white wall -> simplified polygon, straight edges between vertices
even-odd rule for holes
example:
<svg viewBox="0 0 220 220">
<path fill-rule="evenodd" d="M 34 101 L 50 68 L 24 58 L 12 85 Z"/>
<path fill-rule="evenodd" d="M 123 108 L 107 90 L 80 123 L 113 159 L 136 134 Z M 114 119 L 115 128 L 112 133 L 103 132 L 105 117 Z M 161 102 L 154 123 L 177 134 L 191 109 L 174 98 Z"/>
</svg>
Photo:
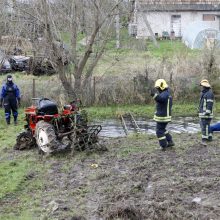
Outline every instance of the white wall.
<svg viewBox="0 0 220 220">
<path fill-rule="evenodd" d="M 206 11 L 208 12 L 202 11 L 204 12 L 149 12 L 146 14 L 148 21 L 150 24 L 153 31 L 153 33 L 158 33 L 160 37 L 161 36 L 163 31 L 168 31 L 169 34 L 171 31 L 171 16 L 174 15 L 181 15 L 181 34 L 182 34 L 189 23 L 196 21 L 202 21 L 203 19 L 203 14 L 213 14 L 220 15 L 220 12 L 214 12 Z M 137 38 L 145 38 L 150 36 L 149 32 L 144 22 L 143 17 L 138 11 L 136 15 L 137 17 Z M 210 23 L 210 27 L 215 28 L 219 31 L 220 26 L 220 22 L 218 18 L 216 16 L 216 21 L 211 21 Z"/>
</svg>

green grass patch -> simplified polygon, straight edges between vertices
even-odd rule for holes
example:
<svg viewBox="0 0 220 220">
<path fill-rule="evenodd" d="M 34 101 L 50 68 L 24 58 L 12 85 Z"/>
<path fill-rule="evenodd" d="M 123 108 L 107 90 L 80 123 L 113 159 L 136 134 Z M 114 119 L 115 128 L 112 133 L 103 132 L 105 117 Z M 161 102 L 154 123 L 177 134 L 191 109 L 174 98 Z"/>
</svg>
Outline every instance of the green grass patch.
<svg viewBox="0 0 220 220">
<path fill-rule="evenodd" d="M 185 46 L 181 41 L 177 40 L 173 41 L 169 40 L 161 40 L 163 41 L 158 41 L 158 43 L 159 47 L 155 47 L 153 43 L 151 41 L 147 41 L 147 47 L 148 53 L 150 56 L 157 57 L 161 57 L 159 58 L 166 57 L 172 57 L 175 55 L 182 54 L 190 56 L 194 56 L 198 54 L 198 51 L 196 50 L 192 50 Z"/>
<path fill-rule="evenodd" d="M 22 184 L 25 179 L 25 177 L 30 169 L 30 165 L 28 160 L 8 160 L 10 161 L 1 162 L 0 167 L 0 186 L 1 184 L 0 191 L 0 199 L 1 199 L 7 195 L 20 190 L 22 188 Z"/>
<path fill-rule="evenodd" d="M 0 219 L 3 220 L 36 220 L 40 218 L 33 217 L 28 211 L 23 211 L 25 212 L 22 212 L 19 216 L 14 214 L 4 214 L 0 216 Z"/>
<path fill-rule="evenodd" d="M 148 118 L 152 118 L 154 114 L 155 110 L 155 104 L 148 104 L 144 105 L 135 105 L 115 106 L 109 106 L 105 107 L 101 106 L 90 107 L 85 109 L 88 111 L 89 119 L 91 120 L 95 118 L 96 119 L 111 118 L 116 118 L 126 113 L 130 112 L 136 116 L 140 116 Z M 172 116 L 175 117 L 197 117 L 198 115 L 197 111 L 198 105 L 198 103 L 179 103 L 175 104 L 175 102 L 174 102 L 172 110 Z M 215 103 L 214 110 L 215 108 L 215 117 L 218 117 L 218 114 L 220 114 L 220 103 Z"/>
</svg>

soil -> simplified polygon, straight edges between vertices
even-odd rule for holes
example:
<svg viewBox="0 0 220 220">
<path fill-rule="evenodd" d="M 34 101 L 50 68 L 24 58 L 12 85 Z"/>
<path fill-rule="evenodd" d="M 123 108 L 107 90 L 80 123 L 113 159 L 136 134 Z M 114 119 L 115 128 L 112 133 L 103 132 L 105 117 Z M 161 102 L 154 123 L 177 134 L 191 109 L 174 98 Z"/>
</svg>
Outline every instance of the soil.
<svg viewBox="0 0 220 220">
<path fill-rule="evenodd" d="M 43 189 L 39 190 L 36 189 L 29 193 L 34 200 L 25 205 L 37 219 L 94 220 L 128 219 L 133 220 L 160 220 L 185 219 L 216 220 L 220 218 L 220 148 L 218 139 L 220 135 L 216 135 L 214 141 L 206 146 L 200 144 L 200 135 L 181 134 L 174 137 L 175 147 L 166 151 L 161 151 L 158 146 L 157 140 L 154 136 L 144 135 L 139 135 L 126 138 L 108 139 L 102 141 L 104 145 L 109 149 L 105 152 L 75 152 L 62 155 L 39 158 L 39 162 L 48 168 L 44 176 L 44 184 Z M 0 202 L 0 213 L 5 213 L 5 206 L 14 206 L 15 214 L 19 206 L 19 196 L 3 198 Z M 27 177 L 27 181 L 35 181 L 41 174 L 32 172 Z M 40 201 L 33 206 L 33 201 L 38 199 Z M 34 150 L 31 154 L 38 154 Z M 20 155 L 24 152 L 19 152 Z"/>
</svg>

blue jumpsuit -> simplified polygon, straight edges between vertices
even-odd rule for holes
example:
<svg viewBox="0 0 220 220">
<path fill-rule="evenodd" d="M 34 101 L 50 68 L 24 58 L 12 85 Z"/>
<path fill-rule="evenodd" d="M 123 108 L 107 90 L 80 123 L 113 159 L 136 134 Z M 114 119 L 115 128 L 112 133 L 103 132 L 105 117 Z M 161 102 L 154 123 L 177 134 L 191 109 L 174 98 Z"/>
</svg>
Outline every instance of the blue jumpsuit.
<svg viewBox="0 0 220 220">
<path fill-rule="evenodd" d="M 218 131 L 220 131 L 220 122 L 218 122 L 216 123 L 211 125 L 210 128 L 211 133 Z"/>
<path fill-rule="evenodd" d="M 212 88 L 208 88 L 204 87 L 203 91 L 201 92 L 199 108 L 199 113 L 200 123 L 202 134 L 202 140 L 207 141 L 211 141 L 212 139 L 212 133 L 210 128 L 210 124 L 213 117 L 213 111 L 214 95 L 211 89 Z"/>
<path fill-rule="evenodd" d="M 171 117 L 172 101 L 172 97 L 169 89 L 165 89 L 158 94 L 155 94 L 154 97 L 153 97 L 156 102 L 156 112 L 154 116 L 154 120 L 156 121 L 156 134 L 158 138 L 160 146 L 164 149 L 165 148 L 169 146 L 169 144 L 173 142 L 172 139 L 172 137 L 166 129 L 167 124 L 171 121 Z"/>
<path fill-rule="evenodd" d="M 8 82 L 4 84 L 1 91 L 1 101 L 2 99 L 4 103 L 5 113 L 5 117 L 7 124 L 10 124 L 10 120 L 11 112 L 12 111 L 14 119 L 14 122 L 17 122 L 18 113 L 17 108 L 17 104 L 20 99 L 20 92 L 18 86 L 12 82 Z"/>
</svg>

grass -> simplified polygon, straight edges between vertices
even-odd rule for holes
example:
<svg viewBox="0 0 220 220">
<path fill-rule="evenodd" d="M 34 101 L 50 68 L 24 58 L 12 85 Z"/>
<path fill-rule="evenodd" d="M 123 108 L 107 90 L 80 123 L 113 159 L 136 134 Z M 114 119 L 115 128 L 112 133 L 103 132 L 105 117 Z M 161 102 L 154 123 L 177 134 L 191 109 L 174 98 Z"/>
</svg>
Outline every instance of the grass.
<svg viewBox="0 0 220 220">
<path fill-rule="evenodd" d="M 13 205 L 7 206 L 4 210 L 4 214 L 2 214 L 0 208 L 0 220 L 9 220 L 20 219 L 25 220 L 34 219 L 34 213 L 27 207 L 29 203 L 38 203 L 37 197 L 35 198 L 31 195 L 36 191 L 40 192 L 44 184 L 43 175 L 44 174 L 39 171 L 43 172 L 46 168 L 43 164 L 38 161 L 38 157 L 32 155 L 37 153 L 36 152 L 28 151 L 24 151 L 21 153 L 12 149 L 16 141 L 17 134 L 23 130 L 24 123 L 23 120 L 24 116 L 21 112 L 19 115 L 18 127 L 13 125 L 7 126 L 4 119 L 4 113 L 2 109 L 0 111 L 0 131 L 1 129 L 0 138 L 0 192 L 0 202 L 5 199 L 14 200 Z M 30 179 L 32 174 L 37 176 L 33 176 L 34 180 Z M 13 212 L 17 209 L 16 213 Z"/>
<path fill-rule="evenodd" d="M 170 41 L 166 40 L 162 41 L 158 41 L 159 47 L 155 47 L 151 41 L 142 40 L 143 49 L 127 48 L 115 49 L 115 41 L 110 41 L 107 46 L 106 52 L 100 60 L 94 72 L 97 76 L 105 74 L 106 75 L 122 74 L 126 74 L 137 72 L 144 72 L 147 66 L 151 64 L 154 65 L 160 60 L 165 58 L 172 62 L 177 56 L 195 58 L 199 53 L 198 51 L 189 49 L 180 41 Z M 132 45 L 137 45 L 139 40 L 133 38 L 129 38 L 124 41 Z"/>
<path fill-rule="evenodd" d="M 1 184 L 0 193 L 0 199 L 4 198 L 7 195 L 16 192 L 20 190 L 24 181 L 26 175 L 27 175 L 31 168 L 30 165 L 31 165 L 28 160 L 23 160 L 25 161 L 19 160 L 11 160 L 13 161 L 8 160 L 10 161 L 5 161 L 1 163 L 0 168 L 0 186 Z"/>
<path fill-rule="evenodd" d="M 113 118 L 118 117 L 122 114 L 124 114 L 130 112 L 136 116 L 140 116 L 148 118 L 152 118 L 154 114 L 155 110 L 155 104 L 148 104 L 144 105 L 139 105 L 111 106 L 101 107 L 103 106 L 98 106 L 87 108 L 85 109 L 88 111 L 88 115 L 90 119 L 97 118 L 101 119 L 104 118 Z M 197 111 L 197 103 L 176 103 L 174 102 L 172 113 L 173 117 L 196 117 L 198 116 Z M 215 118 L 216 116 L 217 118 L 220 113 L 220 103 L 218 102 L 219 103 L 215 103 Z"/>
<path fill-rule="evenodd" d="M 158 48 L 154 46 L 152 42 L 148 41 L 147 42 L 147 46 L 148 54 L 152 57 L 160 58 L 167 57 L 172 58 L 177 55 L 179 54 L 191 56 L 194 56 L 198 54 L 198 51 L 196 50 L 192 50 L 186 47 L 181 41 L 177 40 L 173 41 L 167 40 L 163 40 L 158 42 L 159 47 Z"/>
</svg>

